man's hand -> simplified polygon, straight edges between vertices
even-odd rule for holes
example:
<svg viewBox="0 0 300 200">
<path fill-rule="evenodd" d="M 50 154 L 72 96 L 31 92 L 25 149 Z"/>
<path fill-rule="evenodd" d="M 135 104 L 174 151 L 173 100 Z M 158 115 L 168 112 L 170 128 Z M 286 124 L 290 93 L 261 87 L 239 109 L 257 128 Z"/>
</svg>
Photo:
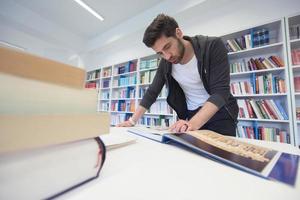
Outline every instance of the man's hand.
<svg viewBox="0 0 300 200">
<path fill-rule="evenodd" d="M 183 120 L 179 120 L 171 126 L 170 129 L 173 132 L 182 133 L 188 131 L 198 130 L 200 127 L 197 126 L 192 124 L 191 122 Z"/>
<path fill-rule="evenodd" d="M 116 127 L 130 127 L 135 126 L 128 120 L 126 121 L 125 121 L 116 125 Z"/>
</svg>

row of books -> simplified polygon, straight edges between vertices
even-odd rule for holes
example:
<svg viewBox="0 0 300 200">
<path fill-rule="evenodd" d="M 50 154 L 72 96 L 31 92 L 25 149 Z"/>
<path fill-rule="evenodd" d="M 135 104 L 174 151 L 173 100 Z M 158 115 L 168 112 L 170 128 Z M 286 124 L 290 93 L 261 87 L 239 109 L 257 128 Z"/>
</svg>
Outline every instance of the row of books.
<svg viewBox="0 0 300 200">
<path fill-rule="evenodd" d="M 269 44 L 269 30 L 267 29 L 261 29 L 256 31 L 252 30 L 250 34 L 247 34 L 242 36 L 238 38 L 230 39 L 226 41 L 226 46 L 229 52 L 235 52 L 243 50 L 265 45 Z"/>
<path fill-rule="evenodd" d="M 167 90 L 166 86 L 163 86 L 163 87 L 158 97 L 161 98 L 166 98 L 168 94 L 168 90 Z M 145 86 L 147 87 L 140 87 L 139 90 L 139 98 L 142 98 L 149 87 L 150 86 Z"/>
<path fill-rule="evenodd" d="M 294 82 L 295 92 L 300 92 L 300 76 L 295 76 L 294 78 Z"/>
<path fill-rule="evenodd" d="M 138 124 L 148 126 L 155 126 L 168 127 L 174 123 L 173 119 L 172 117 L 160 116 L 150 116 L 144 115 L 143 117 L 139 119 Z"/>
<path fill-rule="evenodd" d="M 230 65 L 230 73 L 244 72 L 257 70 L 270 69 L 275 68 L 284 67 L 284 63 L 282 59 L 279 56 L 273 55 L 266 58 L 261 58 L 263 57 L 255 58 L 250 58 L 250 59 L 246 61 L 246 59 L 242 59 L 242 62 L 238 62 L 232 63 Z"/>
<path fill-rule="evenodd" d="M 110 68 L 104 68 L 102 71 L 102 77 L 110 77 L 112 74 L 112 69 Z"/>
<path fill-rule="evenodd" d="M 300 65 L 300 48 L 296 48 L 298 49 L 293 49 L 291 52 L 292 60 L 292 64 L 295 65 Z"/>
<path fill-rule="evenodd" d="M 272 94 L 285 93 L 286 91 L 285 80 L 278 76 L 276 76 L 270 73 L 271 74 L 255 76 L 257 75 L 253 74 L 251 79 L 249 80 L 251 81 L 246 81 L 234 82 L 230 84 L 230 86 L 232 94 L 238 95 L 257 94 Z"/>
<path fill-rule="evenodd" d="M 107 80 L 103 80 L 102 83 L 102 88 L 109 88 L 110 86 L 110 80 L 109 79 Z"/>
<path fill-rule="evenodd" d="M 285 110 L 279 101 L 271 99 L 258 100 L 250 99 L 238 99 L 237 102 L 238 102 L 239 110 L 239 117 L 242 118 L 250 118 L 263 119 L 284 120 L 288 120 L 288 116 Z"/>
<path fill-rule="evenodd" d="M 145 60 L 141 60 L 140 65 L 140 70 L 155 68 L 158 66 L 159 59 L 155 58 L 156 59 Z"/>
<path fill-rule="evenodd" d="M 99 82 L 97 81 L 94 81 L 90 82 L 86 82 L 85 84 L 85 88 L 96 88 L 94 89 L 99 88 Z"/>
<path fill-rule="evenodd" d="M 136 71 L 136 62 L 128 61 L 130 62 L 128 62 L 125 64 L 117 67 L 117 70 L 114 71 L 117 72 L 113 75 L 118 75 L 122 74 Z"/>
<path fill-rule="evenodd" d="M 165 114 L 172 114 L 173 112 L 172 108 L 170 107 L 166 101 L 157 101 L 155 102 L 154 102 L 151 106 L 148 111 L 149 113 L 162 114 L 162 115 Z"/>
<path fill-rule="evenodd" d="M 88 72 L 87 71 L 87 75 L 86 79 L 89 80 L 93 80 L 99 78 L 100 78 L 100 71 L 102 70 L 99 69 L 94 71 Z"/>
<path fill-rule="evenodd" d="M 296 116 L 297 120 L 300 120 L 300 107 L 297 107 L 296 110 Z"/>
<path fill-rule="evenodd" d="M 146 71 L 142 73 L 141 72 L 140 79 L 140 83 L 143 84 L 148 84 L 152 83 L 153 80 L 156 73 L 156 70 L 148 70 L 150 71 Z"/>
<path fill-rule="evenodd" d="M 100 93 L 101 99 L 107 99 L 107 101 L 110 97 L 110 92 L 108 91 L 101 91 Z"/>
<path fill-rule="evenodd" d="M 109 111 L 109 102 L 108 101 L 106 102 L 101 102 L 101 106 L 100 107 L 101 111 Z"/>
<path fill-rule="evenodd" d="M 120 113 L 116 114 L 112 114 L 110 115 L 111 125 L 116 125 L 129 119 L 132 115 L 131 113 Z"/>
<path fill-rule="evenodd" d="M 135 100 L 115 100 L 111 102 L 111 111 L 117 111 L 130 112 L 134 112 L 135 110 Z"/>
<path fill-rule="evenodd" d="M 296 24 L 294 25 L 290 25 L 289 30 L 290 34 L 290 38 L 291 40 L 298 39 L 300 38 L 300 24 Z"/>
<path fill-rule="evenodd" d="M 262 140 L 278 142 L 291 144 L 290 143 L 290 136 L 287 132 L 287 131 L 279 129 L 279 128 L 268 127 L 258 126 L 238 126 L 238 136 L 242 138 L 246 138 Z"/>
<path fill-rule="evenodd" d="M 117 79 L 114 79 L 113 82 L 113 86 L 115 87 L 122 86 L 133 85 L 137 83 L 137 79 L 136 74 L 132 74 L 134 75 L 126 76 L 121 76 Z"/>
<path fill-rule="evenodd" d="M 113 91 L 114 93 L 113 98 L 135 98 L 136 94 L 136 90 L 135 87 L 129 87 L 125 88 L 121 88 L 115 91 Z"/>
</svg>

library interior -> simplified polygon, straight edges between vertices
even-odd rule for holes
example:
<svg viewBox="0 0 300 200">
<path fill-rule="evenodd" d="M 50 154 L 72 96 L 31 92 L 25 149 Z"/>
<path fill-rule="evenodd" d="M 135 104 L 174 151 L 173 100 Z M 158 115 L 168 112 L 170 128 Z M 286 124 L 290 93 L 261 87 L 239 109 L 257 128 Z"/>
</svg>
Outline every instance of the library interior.
<svg viewBox="0 0 300 200">
<path fill-rule="evenodd" d="M 0 6 L 0 199 L 109 199 L 113 200 L 170 199 L 175 200 L 198 199 L 300 199 L 300 0 L 185 0 L 113 0 L 109 1 L 85 0 L 1 0 Z"/>
</svg>

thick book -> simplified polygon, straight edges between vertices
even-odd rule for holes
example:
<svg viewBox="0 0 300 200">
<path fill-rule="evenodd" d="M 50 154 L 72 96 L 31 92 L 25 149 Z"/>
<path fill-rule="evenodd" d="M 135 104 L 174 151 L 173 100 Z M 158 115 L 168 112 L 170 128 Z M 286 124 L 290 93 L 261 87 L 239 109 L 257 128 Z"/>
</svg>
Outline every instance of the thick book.
<svg viewBox="0 0 300 200">
<path fill-rule="evenodd" d="M 45 82 L 66 86 L 74 88 L 84 88 L 85 79 L 86 75 L 85 70 L 69 65 L 61 63 L 34 55 L 8 48 L 0 47 L 0 72 L 13 75 Z"/>
<path fill-rule="evenodd" d="M 274 180 L 293 186 L 295 185 L 297 175 L 299 156 L 281 152 L 267 148 L 240 141 L 231 137 L 225 136 L 212 131 L 206 130 L 191 131 L 184 133 L 173 133 L 165 129 L 141 127 L 133 127 L 128 129 L 128 131 L 141 136 L 164 143 L 172 144 L 176 144 L 203 156 L 208 158 L 244 171 L 267 179 Z"/>
<path fill-rule="evenodd" d="M 20 77 L 7 74 L 0 72 L 0 114 L 37 114 L 78 113 L 94 113 L 97 109 L 97 90 L 71 88 L 63 86 Z"/>
<path fill-rule="evenodd" d="M 6 154 L 0 153 L 0 199 L 51 199 L 56 197 L 85 183 L 97 178 L 105 160 L 105 147 L 100 138 L 99 137 L 51 146 L 32 150 L 20 151 Z"/>
<path fill-rule="evenodd" d="M 40 115 L 0 115 L 0 153 L 14 152 L 16 151 L 36 148 L 68 142 L 89 138 L 93 138 L 103 134 L 109 133 L 109 128 L 110 118 L 108 113 L 95 113 L 89 114 L 62 114 Z"/>
</svg>

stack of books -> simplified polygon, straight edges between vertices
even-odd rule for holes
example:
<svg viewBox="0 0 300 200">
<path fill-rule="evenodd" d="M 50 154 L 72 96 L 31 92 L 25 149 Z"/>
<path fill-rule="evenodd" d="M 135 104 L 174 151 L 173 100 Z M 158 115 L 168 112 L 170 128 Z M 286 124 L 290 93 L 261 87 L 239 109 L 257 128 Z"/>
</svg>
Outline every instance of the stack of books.
<svg viewBox="0 0 300 200">
<path fill-rule="evenodd" d="M 109 132 L 109 115 L 102 113 L 96 113 L 97 94 L 95 90 L 84 89 L 85 74 L 84 70 L 7 48 L 0 48 L 0 151 L 0 199 L 42 199 L 55 197 L 97 177 L 105 159 L 105 147 L 98 136 Z"/>
</svg>

